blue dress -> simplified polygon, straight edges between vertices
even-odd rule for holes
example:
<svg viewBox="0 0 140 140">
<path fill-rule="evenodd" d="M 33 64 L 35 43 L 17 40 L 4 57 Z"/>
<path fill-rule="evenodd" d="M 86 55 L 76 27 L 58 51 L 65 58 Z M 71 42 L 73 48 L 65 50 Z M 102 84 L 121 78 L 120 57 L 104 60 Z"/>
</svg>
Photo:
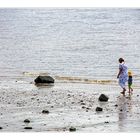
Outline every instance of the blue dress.
<svg viewBox="0 0 140 140">
<path fill-rule="evenodd" d="M 119 65 L 119 69 L 121 69 L 121 72 L 119 76 L 119 85 L 123 88 L 125 88 L 125 85 L 128 80 L 128 73 L 127 66 L 124 65 L 124 63 Z"/>
</svg>

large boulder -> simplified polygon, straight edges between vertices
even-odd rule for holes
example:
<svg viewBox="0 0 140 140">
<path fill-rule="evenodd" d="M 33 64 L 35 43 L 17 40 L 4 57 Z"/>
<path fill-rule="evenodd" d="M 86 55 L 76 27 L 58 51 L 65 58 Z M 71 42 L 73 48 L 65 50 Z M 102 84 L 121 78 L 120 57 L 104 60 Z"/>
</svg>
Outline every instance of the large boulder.
<svg viewBox="0 0 140 140">
<path fill-rule="evenodd" d="M 103 94 L 101 94 L 99 98 L 99 101 L 103 102 L 107 102 L 109 98 L 109 97 Z"/>
<path fill-rule="evenodd" d="M 54 83 L 54 79 L 50 76 L 39 76 L 33 81 L 37 84 L 46 83 Z"/>
</svg>

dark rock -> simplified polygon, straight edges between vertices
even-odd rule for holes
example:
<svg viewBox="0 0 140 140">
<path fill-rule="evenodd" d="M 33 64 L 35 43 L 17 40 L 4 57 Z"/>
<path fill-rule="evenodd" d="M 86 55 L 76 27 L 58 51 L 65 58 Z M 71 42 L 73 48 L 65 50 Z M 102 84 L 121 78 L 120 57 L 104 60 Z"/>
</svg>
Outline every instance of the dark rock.
<svg viewBox="0 0 140 140">
<path fill-rule="evenodd" d="M 83 109 L 87 107 L 83 106 L 82 106 Z"/>
<path fill-rule="evenodd" d="M 42 83 L 54 83 L 55 80 L 50 76 L 39 76 L 33 81 L 37 84 Z"/>
<path fill-rule="evenodd" d="M 105 123 L 110 123 L 107 121 L 105 121 Z"/>
<path fill-rule="evenodd" d="M 138 94 L 137 97 L 139 96 Z"/>
<path fill-rule="evenodd" d="M 103 102 L 101 101 L 106 102 L 107 102 L 109 98 L 107 98 L 109 97 L 103 94 L 101 94 L 99 98 L 99 101 Z"/>
<path fill-rule="evenodd" d="M 32 129 L 32 127 L 24 127 L 24 129 Z"/>
<path fill-rule="evenodd" d="M 80 102 L 83 102 L 83 100 L 80 100 Z"/>
<path fill-rule="evenodd" d="M 30 120 L 26 119 L 23 121 L 26 123 L 30 123 Z"/>
<path fill-rule="evenodd" d="M 118 107 L 117 103 L 115 106 L 116 107 Z"/>
<path fill-rule="evenodd" d="M 71 104 L 74 104 L 76 102 L 71 102 Z"/>
<path fill-rule="evenodd" d="M 43 110 L 42 113 L 45 114 L 49 114 L 49 111 L 47 110 Z"/>
<path fill-rule="evenodd" d="M 54 108 L 54 106 L 51 106 L 51 108 Z"/>
<path fill-rule="evenodd" d="M 121 112 L 124 110 L 120 109 Z"/>
<path fill-rule="evenodd" d="M 86 109 L 88 110 L 91 109 L 87 107 Z"/>
<path fill-rule="evenodd" d="M 3 129 L 1 126 L 0 129 Z"/>
<path fill-rule="evenodd" d="M 104 110 L 100 107 L 98 107 L 97 106 L 96 111 L 102 111 Z"/>
<path fill-rule="evenodd" d="M 86 104 L 82 102 L 81 105 L 85 105 Z"/>
<path fill-rule="evenodd" d="M 75 127 L 71 127 L 70 126 L 69 131 L 72 132 L 76 131 L 76 128 Z"/>
</svg>

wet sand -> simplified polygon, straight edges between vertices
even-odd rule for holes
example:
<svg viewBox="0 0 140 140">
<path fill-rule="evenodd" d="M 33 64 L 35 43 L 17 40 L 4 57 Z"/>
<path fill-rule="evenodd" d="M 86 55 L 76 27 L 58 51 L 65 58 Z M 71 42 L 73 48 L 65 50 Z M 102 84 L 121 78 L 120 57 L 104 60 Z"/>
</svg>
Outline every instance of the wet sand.
<svg viewBox="0 0 140 140">
<path fill-rule="evenodd" d="M 53 86 L 40 86 L 38 87 L 28 81 L 16 80 L 18 81 L 0 82 L 0 125 L 3 129 L 0 130 L 0 132 L 69 132 L 69 128 L 72 126 L 76 128 L 76 132 L 140 132 L 140 107 L 139 109 L 140 102 L 139 89 L 134 89 L 134 92 L 131 98 L 120 96 L 120 90 L 119 86 L 106 84 L 93 84 L 71 83 L 60 83 L 56 82 Z M 106 94 L 109 98 L 109 102 L 99 102 L 98 98 L 101 94 Z M 104 111 L 100 112 L 96 112 L 95 110 L 97 106 L 102 107 Z M 50 112 L 47 114 L 43 114 L 41 110 L 47 110 Z M 24 119 L 29 119 L 31 123 L 24 123 Z M 29 130 L 23 128 L 28 126 L 33 128 Z"/>
</svg>

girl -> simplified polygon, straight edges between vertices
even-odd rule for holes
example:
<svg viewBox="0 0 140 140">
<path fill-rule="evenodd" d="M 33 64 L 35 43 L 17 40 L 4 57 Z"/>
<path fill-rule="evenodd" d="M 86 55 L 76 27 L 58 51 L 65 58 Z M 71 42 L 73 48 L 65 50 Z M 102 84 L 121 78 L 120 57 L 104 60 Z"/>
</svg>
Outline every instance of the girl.
<svg viewBox="0 0 140 140">
<path fill-rule="evenodd" d="M 123 90 L 121 93 L 122 94 L 125 96 L 125 90 L 126 92 L 125 83 L 126 83 L 128 79 L 127 66 L 125 66 L 124 61 L 124 59 L 123 58 L 119 58 L 119 64 L 120 62 L 119 67 L 119 72 L 117 76 L 118 79 L 119 77 L 119 84 Z"/>
</svg>

